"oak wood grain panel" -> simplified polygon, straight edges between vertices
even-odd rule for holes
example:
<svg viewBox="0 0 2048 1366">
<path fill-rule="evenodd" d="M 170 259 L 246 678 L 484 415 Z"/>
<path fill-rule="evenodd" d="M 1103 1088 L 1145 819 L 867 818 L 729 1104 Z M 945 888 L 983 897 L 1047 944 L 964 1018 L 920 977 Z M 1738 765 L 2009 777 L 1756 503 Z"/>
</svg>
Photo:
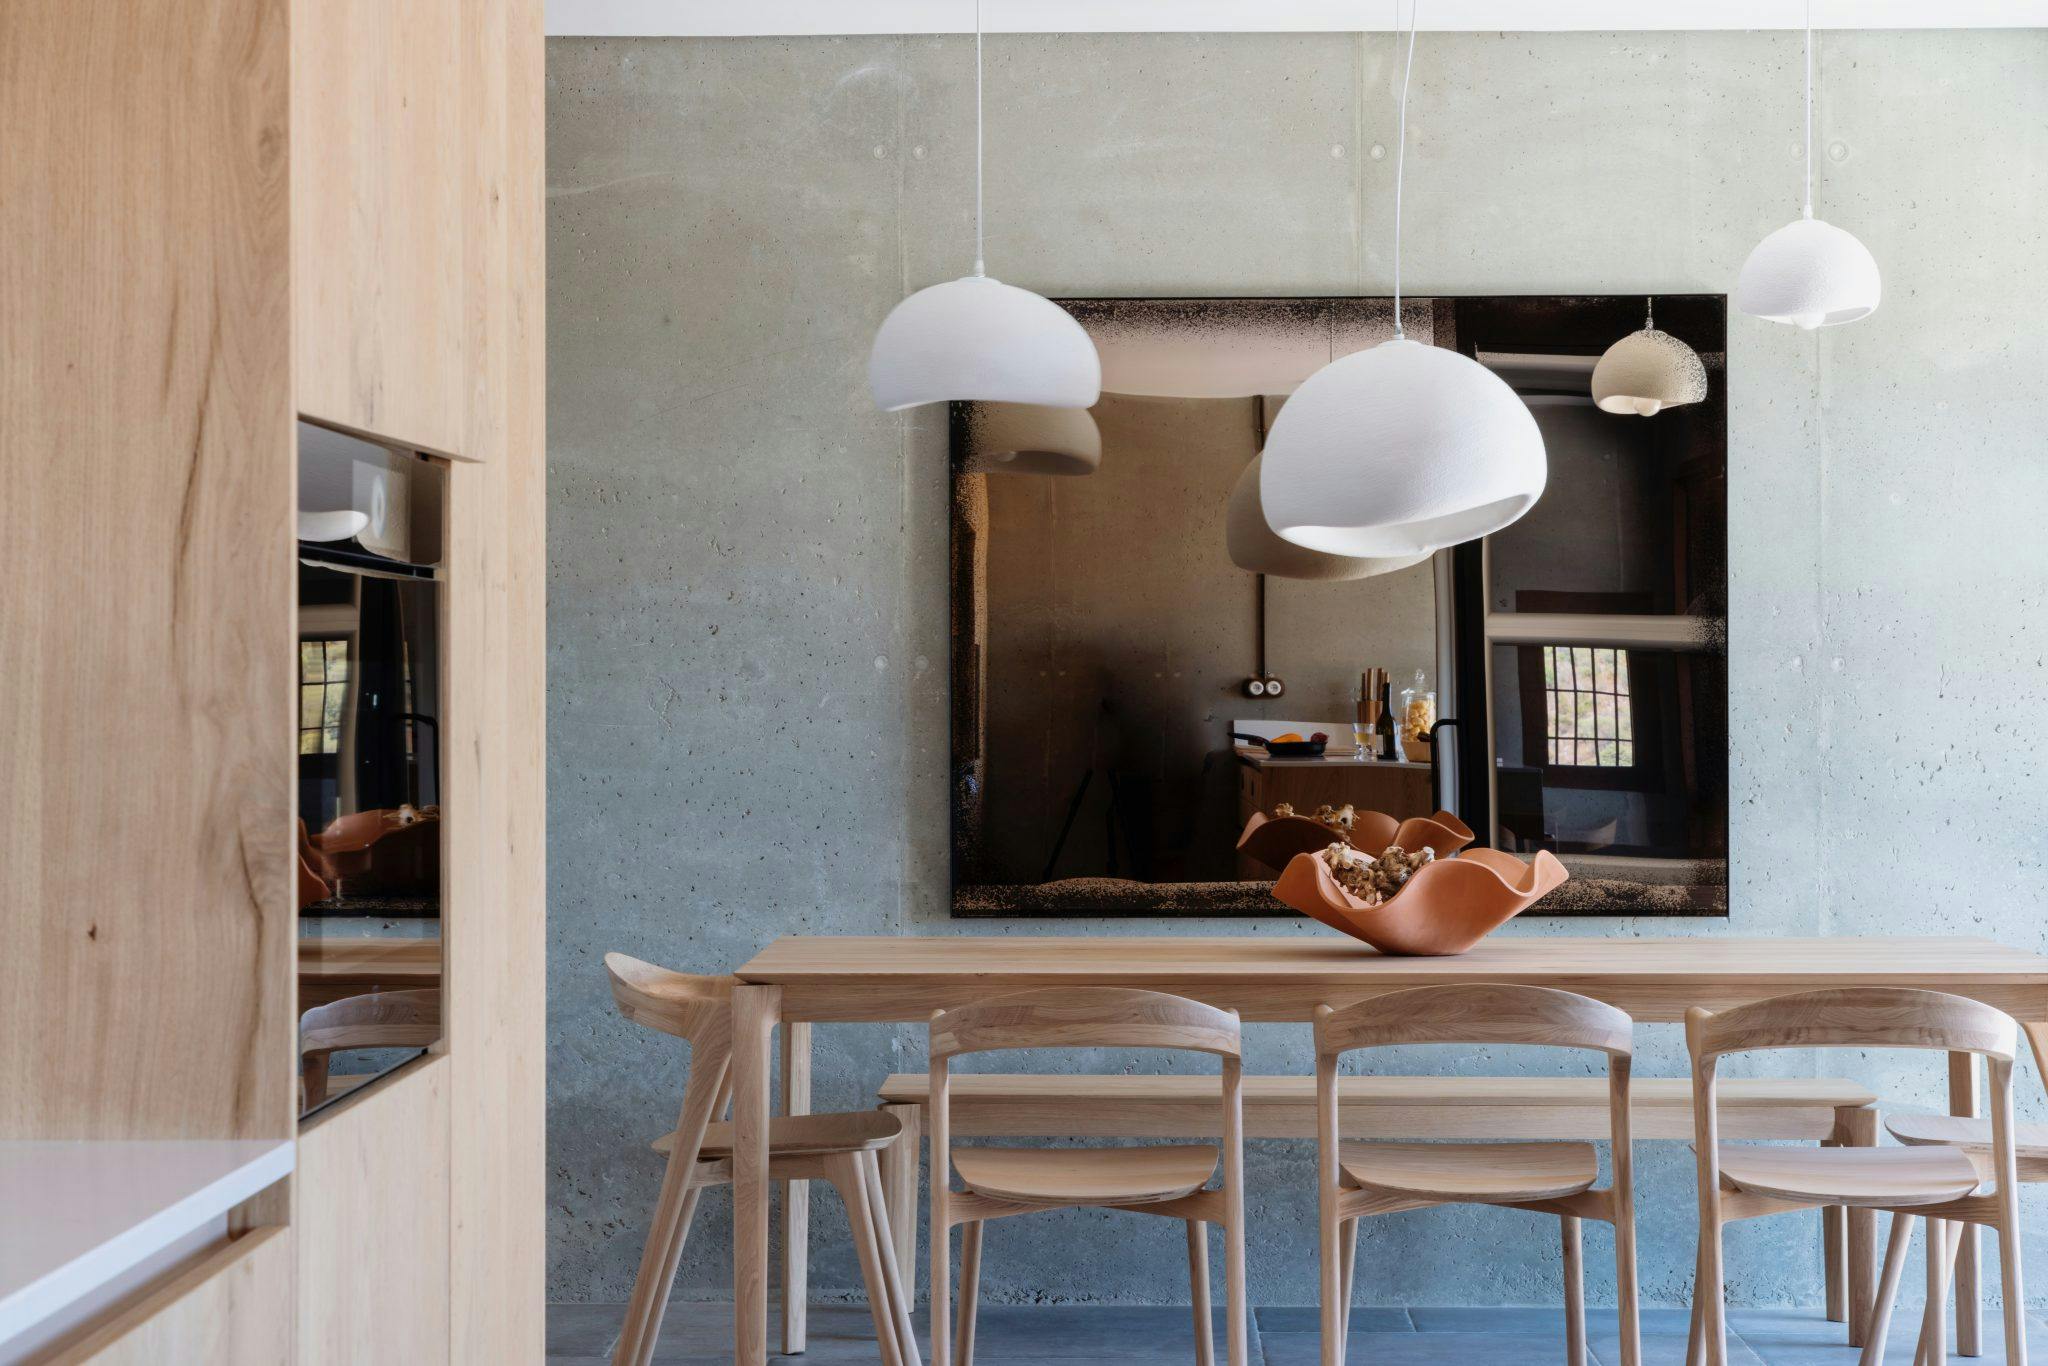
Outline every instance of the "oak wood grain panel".
<svg viewBox="0 0 2048 1366">
<path fill-rule="evenodd" d="M 450 1060 L 436 1057 L 342 1104 L 307 1127 L 300 1139 L 295 1223 L 298 1287 L 297 1360 L 303 1363 L 404 1362 L 423 1366 L 451 1360 L 449 1319 L 450 1215 Z"/>
<path fill-rule="evenodd" d="M 292 1240 L 290 1230 L 273 1225 L 222 1242 L 164 1280 L 146 1288 L 36 1359 L 39 1366 L 162 1366 L 166 1363 L 203 1362 L 211 1366 L 272 1366 L 292 1360 Z"/>
<path fill-rule="evenodd" d="M 292 413 L 289 385 L 287 17 L 284 0 L 0 4 L 0 273 L 6 281 L 0 333 L 0 539 L 9 559 L 0 594 L 0 950 L 0 1137 L 284 1137 L 292 1131 L 291 1005 L 293 708 Z"/>
<path fill-rule="evenodd" d="M 462 7 L 450 0 L 297 0 L 292 9 L 292 222 L 296 380 L 299 412 L 337 426 L 451 455 L 466 454 L 468 307 L 463 245 L 469 139 Z"/>
<path fill-rule="evenodd" d="M 450 495 L 450 677 L 464 682 L 449 695 L 447 728 L 450 867 L 447 959 L 453 1138 L 452 1358 L 457 1361 L 534 1361 L 544 1352 L 545 1266 L 545 577 L 544 44 L 541 0 L 461 0 L 464 121 L 471 147 L 462 176 L 467 359 L 464 451 L 480 461 L 453 468 Z"/>
</svg>

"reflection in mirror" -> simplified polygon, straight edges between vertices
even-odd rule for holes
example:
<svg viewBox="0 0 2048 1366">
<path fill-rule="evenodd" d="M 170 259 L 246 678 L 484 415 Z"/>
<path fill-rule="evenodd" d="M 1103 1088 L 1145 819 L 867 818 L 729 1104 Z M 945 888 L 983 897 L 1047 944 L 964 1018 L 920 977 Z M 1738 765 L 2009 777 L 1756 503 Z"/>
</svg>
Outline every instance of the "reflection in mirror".
<svg viewBox="0 0 2048 1366">
<path fill-rule="evenodd" d="M 1460 341 L 1517 389 L 1538 420 L 1550 459 L 1546 495 L 1524 519 L 1456 557 L 1460 618 L 1483 620 L 1483 630 L 1460 639 L 1460 670 L 1484 704 L 1465 709 L 1486 719 L 1491 767 L 1474 774 L 1467 809 L 1476 825 L 1490 825 L 1493 845 L 1526 855 L 1543 848 L 1561 857 L 1574 876 L 1545 903 L 1545 910 L 1637 914 L 1727 914 L 1728 854 L 1726 595 L 1725 303 L 1719 298 L 1658 298 L 1656 323 L 1698 352 L 1707 380 L 1705 398 L 1644 415 L 1604 412 L 1592 402 L 1588 377 L 1603 340 L 1640 323 L 1640 306 L 1627 301 L 1566 299 L 1537 315 L 1521 301 L 1460 301 Z"/>
<path fill-rule="evenodd" d="M 1104 392 L 1086 428 L 1072 415 L 1057 429 L 1024 413 L 954 405 L 952 493 L 954 914 L 979 916 L 1277 914 L 1272 869 L 1236 848 L 1252 814 L 1350 807 L 1403 819 L 1448 809 L 1486 846 L 1558 852 L 1575 876 L 1541 911 L 1724 912 L 1726 855 L 1724 372 L 1720 299 L 1658 298 L 1657 323 L 1702 354 L 1712 382 L 1707 400 L 1642 416 L 1606 414 L 1591 404 L 1590 373 L 1604 349 L 1642 327 L 1643 297 L 1403 301 L 1405 333 L 1490 363 L 1529 403 L 1552 450 L 1551 487 L 1530 515 L 1491 539 L 1409 562 L 1361 561 L 1307 552 L 1272 535 L 1257 502 L 1259 452 L 1286 395 L 1323 364 L 1392 335 L 1386 299 L 1068 301 L 1103 355 Z M 1033 463 L 990 455 L 1002 447 L 1086 453 Z"/>
<path fill-rule="evenodd" d="M 439 570 L 442 470 L 430 460 L 301 423 L 297 752 L 299 756 L 297 851 L 301 1081 L 304 1111 L 335 1101 L 418 1055 L 440 1038 L 441 929 L 443 823 L 440 797 L 441 589 Z"/>
</svg>

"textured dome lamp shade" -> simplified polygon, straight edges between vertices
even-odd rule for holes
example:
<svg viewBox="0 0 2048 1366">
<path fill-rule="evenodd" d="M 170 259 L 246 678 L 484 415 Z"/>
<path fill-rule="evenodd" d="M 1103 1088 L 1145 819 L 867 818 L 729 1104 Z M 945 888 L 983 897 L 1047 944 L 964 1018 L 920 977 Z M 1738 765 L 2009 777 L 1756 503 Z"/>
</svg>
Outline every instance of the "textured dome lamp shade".
<svg viewBox="0 0 2048 1366">
<path fill-rule="evenodd" d="M 965 473 L 1011 473 L 1066 476 L 1093 474 L 1101 463 L 1101 435 L 1092 415 L 1081 409 L 1005 403 L 976 403 L 967 412 Z"/>
<path fill-rule="evenodd" d="M 1651 416 L 1665 408 L 1700 402 L 1706 397 L 1708 384 L 1704 363 L 1695 350 L 1679 339 L 1654 327 L 1653 299 L 1646 306 L 1645 328 L 1616 341 L 1598 360 L 1591 378 L 1591 394 L 1598 408 L 1609 413 Z"/>
<path fill-rule="evenodd" d="M 976 259 L 972 275 L 918 291 L 895 307 L 878 330 L 869 359 L 869 383 L 875 403 L 886 412 L 934 402 L 974 400 L 1073 408 L 1090 408 L 1100 397 L 1101 368 L 1093 342 L 1077 321 L 1046 298 L 987 277 L 984 267 L 983 192 L 982 40 L 980 0 L 975 0 L 976 101 Z"/>
<path fill-rule="evenodd" d="M 1735 287 L 1734 304 L 1743 313 L 1770 321 L 1790 323 L 1807 330 L 1855 321 L 1873 312 L 1881 301 L 1881 276 L 1873 255 L 1853 234 L 1813 217 L 1813 42 L 1809 0 L 1805 38 L 1806 103 L 1805 154 L 1805 204 L 1801 218 L 1770 234 L 1753 249 L 1742 268 Z"/>
<path fill-rule="evenodd" d="M 1227 504 L 1225 530 L 1227 551 L 1233 564 L 1247 572 L 1295 580 L 1333 582 L 1358 580 L 1406 569 L 1429 558 L 1429 553 L 1383 558 L 1339 556 L 1311 550 L 1282 539 L 1271 531 L 1260 501 L 1260 476 L 1263 456 L 1257 456 L 1247 465 L 1234 487 Z"/>
<path fill-rule="evenodd" d="M 1541 496 L 1548 474 L 1540 430 L 1525 404 L 1499 376 L 1459 352 L 1406 340 L 1400 325 L 1401 201 L 1405 159 L 1405 111 L 1415 43 L 1413 8 L 1401 96 L 1394 216 L 1394 338 L 1368 350 L 1339 358 L 1308 378 L 1281 409 L 1267 438 L 1260 478 L 1260 500 L 1271 531 L 1287 542 L 1326 554 L 1379 560 L 1416 556 L 1496 532 L 1521 517 Z"/>
</svg>

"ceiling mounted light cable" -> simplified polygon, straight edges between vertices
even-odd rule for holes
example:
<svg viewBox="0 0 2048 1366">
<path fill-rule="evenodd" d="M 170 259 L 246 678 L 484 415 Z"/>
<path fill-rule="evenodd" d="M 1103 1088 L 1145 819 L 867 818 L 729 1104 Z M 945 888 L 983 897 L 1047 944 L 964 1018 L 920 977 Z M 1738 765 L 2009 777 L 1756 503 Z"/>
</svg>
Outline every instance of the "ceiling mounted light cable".
<svg viewBox="0 0 2048 1366">
<path fill-rule="evenodd" d="M 1041 296 L 987 277 L 984 264 L 983 185 L 983 41 L 980 0 L 975 1 L 976 118 L 975 263 L 972 275 L 923 289 L 896 305 L 876 333 L 869 361 L 869 384 L 875 403 L 886 412 L 933 402 L 975 400 L 1073 408 L 1090 408 L 1100 396 L 1100 363 L 1092 341 L 1071 315 Z"/>
<path fill-rule="evenodd" d="M 1696 351 L 1686 343 L 1654 326 L 1654 298 L 1646 300 L 1645 327 L 1617 341 L 1599 358 L 1591 377 L 1591 394 L 1597 406 L 1605 412 L 1650 416 L 1666 408 L 1701 402 L 1707 395 L 1708 380 L 1704 363 Z"/>
<path fill-rule="evenodd" d="M 1869 250 L 1853 234 L 1813 217 L 1813 40 L 1811 2 L 1807 0 L 1805 20 L 1805 200 L 1801 218 L 1770 234 L 1753 249 L 1742 268 L 1735 288 L 1734 305 L 1745 314 L 1810 330 L 1859 320 L 1877 309 L 1882 295 L 1879 267 Z"/>
<path fill-rule="evenodd" d="M 1264 452 L 1259 495 L 1270 528 L 1287 542 L 1331 555 L 1390 559 L 1423 554 L 1498 531 L 1521 517 L 1540 497 L 1548 475 L 1541 435 L 1525 404 L 1499 376 L 1456 351 L 1405 339 L 1400 318 L 1402 192 L 1405 175 L 1406 107 L 1415 46 L 1415 8 L 1411 6 L 1406 64 L 1401 88 L 1394 208 L 1395 336 L 1387 342 L 1333 361 L 1305 380 L 1276 418 Z"/>
</svg>

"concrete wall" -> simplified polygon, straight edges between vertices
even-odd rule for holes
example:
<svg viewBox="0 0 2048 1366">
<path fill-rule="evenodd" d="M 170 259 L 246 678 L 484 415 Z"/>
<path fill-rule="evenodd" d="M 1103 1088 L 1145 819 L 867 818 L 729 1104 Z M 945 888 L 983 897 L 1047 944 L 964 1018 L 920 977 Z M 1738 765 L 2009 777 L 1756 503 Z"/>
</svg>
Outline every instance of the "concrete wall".
<svg viewBox="0 0 2048 1366">
<path fill-rule="evenodd" d="M 612 947 L 703 972 L 729 968 L 780 932 L 1032 934 L 1055 928 L 946 920 L 945 439 L 937 414 L 877 415 L 863 390 L 871 332 L 906 291 L 965 272 L 971 258 L 971 67 L 961 38 L 701 42 L 554 40 L 549 49 L 551 560 L 551 1294 L 564 1299 L 623 1299 L 658 1173 L 642 1142 L 673 1122 L 682 1058 L 609 1013 L 598 961 Z M 1729 330 L 1735 914 L 1723 923 L 1522 922 L 1511 934 L 1971 932 L 2040 950 L 2048 885 L 2048 671 L 2048 537 L 2048 265 L 2048 33 L 1829 34 L 1819 62 L 1820 213 L 1858 233 L 1884 265 L 1888 298 L 1871 320 L 1815 335 L 1735 317 Z M 989 267 L 1006 281 L 1065 295 L 1384 292 L 1390 282 L 1394 45 L 1387 37 L 1001 37 L 989 43 Z M 1415 293 L 1728 290 L 1750 245 L 1798 209 L 1798 35 L 1425 35 L 1416 60 L 1404 281 Z M 1507 1213 L 1440 1212 L 1383 1219 L 1365 1235 L 1361 1295 L 1383 1301 L 1546 1302 L 1558 1293 L 1551 1232 Z M 988 1241 L 990 1298 L 1184 1297 L 1176 1234 L 1163 1227 L 1062 1214 L 1001 1227 Z M 1313 1300 L 1311 1172 L 1304 1148 L 1261 1144 L 1252 1159 L 1251 1291 L 1264 1304 Z M 1776 1219 L 1731 1234 L 1731 1294 L 1742 1303 L 1812 1302 L 1820 1284 L 1815 1221 Z M 1677 1301 L 1689 1282 L 1690 1168 L 1682 1146 L 1644 1150 L 1643 1272 L 1651 1301 Z M 861 1107 L 884 1071 L 923 1062 L 914 1029 L 822 1029 L 817 1103 Z M 728 1220 L 712 1200 L 685 1262 L 681 1295 L 724 1295 Z M 1939 1102 L 1938 1062 L 1849 1057 L 1828 1064 L 1884 1083 L 1902 1105 Z M 813 1268 L 825 1291 L 859 1284 L 837 1211 L 821 1198 Z M 1252 1066 L 1302 1068 L 1303 1030 L 1257 1029 Z M 1644 1071 L 1681 1071 L 1674 1029 L 1645 1029 Z M 1263 937 L 1323 932 L 1303 923 L 1224 926 Z M 1484 1071 L 1510 1060 L 1469 1056 L 1430 1064 Z"/>
</svg>

